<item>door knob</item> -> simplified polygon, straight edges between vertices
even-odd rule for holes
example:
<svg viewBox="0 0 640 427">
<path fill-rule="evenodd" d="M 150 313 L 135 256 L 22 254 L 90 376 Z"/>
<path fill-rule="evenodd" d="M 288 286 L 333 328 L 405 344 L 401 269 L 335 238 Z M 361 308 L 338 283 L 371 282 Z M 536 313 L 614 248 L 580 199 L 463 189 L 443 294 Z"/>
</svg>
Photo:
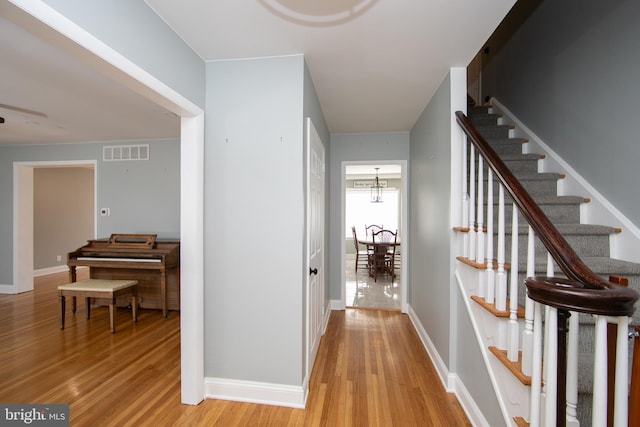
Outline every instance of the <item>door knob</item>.
<svg viewBox="0 0 640 427">
<path fill-rule="evenodd" d="M 310 267 L 310 274 L 312 274 L 317 275 L 318 271 L 317 268 L 316 268 L 311 269 Z"/>
</svg>

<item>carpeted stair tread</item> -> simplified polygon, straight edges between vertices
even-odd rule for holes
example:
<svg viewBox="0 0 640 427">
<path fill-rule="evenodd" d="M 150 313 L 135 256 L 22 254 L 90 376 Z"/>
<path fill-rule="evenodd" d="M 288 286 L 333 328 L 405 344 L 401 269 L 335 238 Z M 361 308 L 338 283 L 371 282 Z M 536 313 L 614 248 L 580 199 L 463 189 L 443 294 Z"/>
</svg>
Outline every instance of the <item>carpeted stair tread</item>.
<svg viewBox="0 0 640 427">
<path fill-rule="evenodd" d="M 522 145 L 528 142 L 526 139 L 520 138 L 498 138 L 494 139 L 488 139 L 489 144 L 495 152 L 499 155 L 513 154 L 517 154 L 522 153 Z"/>
<path fill-rule="evenodd" d="M 468 109 L 468 114 L 472 122 L 507 166 L 522 183 L 525 188 L 588 267 L 596 274 L 606 280 L 611 276 L 618 276 L 628 278 L 629 287 L 640 291 L 640 263 L 610 258 L 610 236 L 619 232 L 616 228 L 603 225 L 580 224 L 580 205 L 590 200 L 580 196 L 557 196 L 557 181 L 563 178 L 563 174 L 551 172 L 537 173 L 537 164 L 544 156 L 533 153 L 522 153 L 522 144 L 529 141 L 522 138 L 511 138 L 511 131 L 515 126 L 502 124 L 501 116 L 493 113 L 491 106 L 485 105 Z M 593 316 L 581 314 L 579 361 L 579 392 L 578 417 L 583 425 L 591 425 L 591 383 L 593 363 Z M 518 266 L 519 270 L 518 281 L 523 290 L 526 273 L 528 225 L 519 213 L 520 218 L 518 229 L 519 239 Z M 510 263 L 512 201 L 510 195 L 505 190 L 505 211 L 506 251 L 507 263 Z M 535 275 L 546 276 L 547 268 L 547 253 L 536 236 L 536 251 L 534 265 Z M 493 220 L 494 232 L 494 250 L 497 250 L 496 241 L 498 205 L 497 189 L 499 182 L 494 178 L 494 216 Z M 640 324 L 640 310 L 636 310 L 632 318 L 632 324 Z M 519 303 L 523 305 L 526 292 L 520 291 L 518 297 Z M 555 264 L 555 276 L 563 276 L 562 271 Z M 485 195 L 487 190 L 485 178 Z"/>
<path fill-rule="evenodd" d="M 514 154 L 500 155 L 501 159 L 505 162 L 513 161 L 532 160 L 539 160 L 544 158 L 544 156 L 537 153 L 523 153 L 521 154 Z"/>
<path fill-rule="evenodd" d="M 608 235 L 615 234 L 619 231 L 616 228 L 607 226 L 587 224 L 564 224 L 553 224 L 556 228 L 563 236 L 576 235 Z M 518 231 L 519 235 L 528 234 L 528 224 L 524 224 L 518 223 Z M 505 224 L 505 232 L 510 235 L 512 230 L 511 224 Z"/>
<path fill-rule="evenodd" d="M 489 109 L 493 107 L 490 105 L 474 105 L 476 106 L 469 107 L 467 113 L 468 116 L 484 115 L 489 114 Z"/>
<path fill-rule="evenodd" d="M 507 144 L 521 144 L 528 143 L 528 139 L 515 137 L 511 137 L 507 138 L 492 138 L 488 140 L 489 144 L 491 145 L 496 144 L 494 145 Z"/>
<path fill-rule="evenodd" d="M 476 127 L 478 126 L 493 125 L 497 124 L 497 121 L 502 117 L 498 114 L 490 113 L 483 114 L 476 114 L 469 117 L 471 121 Z"/>
<path fill-rule="evenodd" d="M 623 260 L 607 257 L 582 257 L 583 262 L 595 273 L 602 276 L 606 281 L 610 275 L 616 275 L 629 278 L 629 276 L 640 276 L 640 264 Z M 535 267 L 536 275 L 543 275 L 547 268 L 546 259 L 536 259 Z M 520 259 L 519 264 L 519 271 L 526 271 L 526 259 Z"/>
<path fill-rule="evenodd" d="M 542 172 L 538 173 L 524 173 L 517 176 L 520 181 L 526 180 L 527 181 L 556 181 L 564 178 L 564 175 L 559 173 L 553 172 Z M 498 178 L 494 178 L 494 184 L 497 179 Z M 487 179 L 485 176 L 485 182 Z"/>
<path fill-rule="evenodd" d="M 564 195 L 566 196 L 543 196 L 535 197 L 536 203 L 540 205 L 578 205 L 587 202 L 585 198 L 578 196 Z M 505 191 L 505 205 L 512 205 L 512 201 Z M 494 204 L 497 205 L 498 201 L 494 199 Z"/>
<path fill-rule="evenodd" d="M 476 126 L 479 132 L 488 139 L 493 138 L 504 138 L 509 137 L 509 133 L 512 128 L 513 130 L 513 125 L 500 125 L 496 124 L 494 125 L 490 125 Z"/>
<path fill-rule="evenodd" d="M 536 153 L 514 153 L 510 154 L 499 155 L 504 162 L 523 161 L 529 161 L 540 160 L 544 158 L 544 156 Z M 475 159 L 476 163 L 478 162 L 477 156 Z"/>
<path fill-rule="evenodd" d="M 557 184 L 558 180 L 563 178 L 562 174 L 552 173 L 544 173 L 530 174 L 518 174 L 518 178 L 526 191 L 535 199 L 538 197 L 547 196 L 553 196 L 557 195 Z M 494 199 L 499 197 L 499 183 L 494 176 L 493 185 L 493 191 Z M 488 179 L 486 173 L 485 175 L 483 190 L 486 198 L 488 187 Z"/>
</svg>

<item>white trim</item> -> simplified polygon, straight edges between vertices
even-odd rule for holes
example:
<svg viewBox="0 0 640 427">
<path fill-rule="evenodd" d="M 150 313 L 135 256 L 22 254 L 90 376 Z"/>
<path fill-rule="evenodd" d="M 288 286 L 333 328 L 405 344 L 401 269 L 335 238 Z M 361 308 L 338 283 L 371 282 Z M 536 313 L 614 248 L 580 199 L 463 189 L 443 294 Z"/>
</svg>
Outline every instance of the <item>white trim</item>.
<svg viewBox="0 0 640 427">
<path fill-rule="evenodd" d="M 453 392 L 452 386 L 449 382 L 449 372 L 447 366 L 440 356 L 435 346 L 431 340 L 428 334 L 422 325 L 419 318 L 411 306 L 409 305 L 408 310 L 408 314 L 416 332 L 418 335 L 433 364 L 440 379 L 447 392 Z"/>
<path fill-rule="evenodd" d="M 100 72 L 113 78 L 129 88 L 164 107 L 168 110 L 182 116 L 196 116 L 202 111 L 199 107 L 152 75 L 54 9 L 41 1 L 27 0 L 7 0 L 12 4 L 65 37 L 75 44 L 85 49 L 87 54 L 98 57 L 104 61 Z M 94 59 L 91 64 L 98 65 Z"/>
<path fill-rule="evenodd" d="M 8 0 L 13 4 L 49 27 L 85 49 L 88 57 L 97 56 L 105 61 L 100 63 L 100 72 L 111 77 L 170 111 L 182 116 L 181 145 L 181 328 L 181 401 L 186 404 L 198 404 L 204 397 L 204 309 L 203 305 L 204 265 L 202 237 L 204 233 L 203 218 L 203 179 L 204 113 L 199 107 L 49 6 L 40 1 L 28 0 Z"/>
<path fill-rule="evenodd" d="M 68 272 L 69 270 L 67 265 L 59 265 L 56 266 L 40 269 L 34 271 L 34 277 L 46 276 L 47 275 Z M 90 267 L 82 266 L 76 267 L 76 272 L 79 273 L 83 270 L 88 270 Z"/>
<path fill-rule="evenodd" d="M 33 275 L 35 277 L 39 277 L 48 275 L 52 274 L 56 274 L 66 272 L 68 272 L 68 266 L 66 265 L 56 265 L 58 266 L 54 266 L 40 269 L 34 270 Z"/>
<path fill-rule="evenodd" d="M 371 161 L 341 161 L 341 183 L 340 208 L 341 220 L 340 237 L 340 264 L 341 278 L 340 282 L 341 296 L 341 301 L 338 305 L 335 301 L 332 301 L 332 309 L 339 310 L 345 309 L 346 305 L 346 265 L 345 261 L 346 247 L 346 239 L 344 235 L 344 231 L 346 227 L 345 220 L 346 190 L 346 167 L 349 165 L 401 165 L 401 223 L 402 225 L 400 238 L 402 243 L 401 272 L 408 272 L 408 250 L 410 243 L 410 239 L 408 231 L 408 185 L 409 173 L 407 160 L 373 160 Z M 401 313 L 408 313 L 408 308 L 409 282 L 407 278 L 408 274 L 401 274 L 400 285 L 400 295 Z"/>
<path fill-rule="evenodd" d="M 324 314 L 323 321 L 322 334 L 325 335 L 330 317 L 330 315 L 332 310 L 328 304 L 325 308 L 325 312 Z"/>
<path fill-rule="evenodd" d="M 503 123 L 516 125 L 514 136 L 529 139 L 530 143 L 524 144 L 526 152 L 535 152 L 546 155 L 545 159 L 539 162 L 539 168 L 540 172 L 549 171 L 560 172 L 566 174 L 566 178 L 558 181 L 558 195 L 577 195 L 590 198 L 590 203 L 582 204 L 580 212 L 582 223 L 595 224 L 605 224 L 623 229 L 623 232 L 611 236 L 611 257 L 632 262 L 640 262 L 640 253 L 637 249 L 640 245 L 640 228 L 633 223 L 565 161 L 503 105 L 497 99 L 492 98 L 491 103 L 494 108 L 504 115 Z"/>
<path fill-rule="evenodd" d="M 34 260 L 33 239 L 34 232 L 33 225 L 34 206 L 33 181 L 33 168 L 14 162 L 13 167 L 13 268 L 13 281 L 12 288 L 10 293 L 15 294 L 33 290 L 33 258 Z"/>
<path fill-rule="evenodd" d="M 262 404 L 304 409 L 307 397 L 303 387 L 297 386 L 259 382 L 218 378 L 210 378 L 205 378 L 205 398 L 210 399 L 217 399 L 258 404 Z"/>
<path fill-rule="evenodd" d="M 33 169 L 40 168 L 89 166 L 93 169 L 94 198 L 93 202 L 94 222 L 94 239 L 97 232 L 97 221 L 96 217 L 97 207 L 97 160 L 70 160 L 68 161 L 34 161 L 14 162 L 13 189 L 14 194 L 13 203 L 13 283 L 8 293 L 14 294 L 33 290 L 33 278 L 35 274 L 33 267 L 34 250 L 33 245 L 33 226 L 34 202 Z M 0 294 L 4 289 L 0 288 Z"/>
<path fill-rule="evenodd" d="M 500 321 L 478 305 L 472 305 L 471 295 L 475 293 L 478 282 L 478 276 L 482 271 L 458 262 L 458 267 L 455 272 L 455 280 L 465 306 L 468 317 L 473 329 L 477 344 L 494 391 L 506 425 L 510 425 L 510 421 L 515 414 L 514 410 L 518 410 L 521 416 L 528 411 L 528 387 L 521 384 L 517 378 L 494 356 L 488 351 L 489 345 L 497 345 L 497 337 L 483 332 L 497 330 L 495 324 L 486 322 L 498 322 Z M 508 385 L 507 382 L 515 384 L 515 387 Z"/>
<path fill-rule="evenodd" d="M 338 300 L 332 299 L 334 300 L 330 300 L 330 310 L 341 311 L 345 310 L 346 309 L 344 300 Z"/>
<path fill-rule="evenodd" d="M 182 117 L 181 122 L 181 199 L 180 203 L 181 273 L 180 285 L 181 289 L 181 402 L 187 404 L 197 405 L 204 397 L 204 254 L 204 113 L 194 117 Z"/>
<path fill-rule="evenodd" d="M 12 285 L 14 284 L 0 284 L 0 294 L 15 294 L 15 287 Z"/>
<path fill-rule="evenodd" d="M 470 421 L 473 426 L 483 426 L 490 427 L 489 423 L 463 383 L 457 375 L 455 375 L 454 382 L 455 395 Z"/>
</svg>

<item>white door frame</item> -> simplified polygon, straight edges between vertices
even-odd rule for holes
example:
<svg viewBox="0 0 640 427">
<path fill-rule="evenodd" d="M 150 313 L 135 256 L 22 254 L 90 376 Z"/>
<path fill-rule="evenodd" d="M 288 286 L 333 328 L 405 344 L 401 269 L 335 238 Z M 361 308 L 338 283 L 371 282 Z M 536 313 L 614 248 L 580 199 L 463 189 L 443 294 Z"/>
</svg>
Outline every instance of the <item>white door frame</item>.
<svg viewBox="0 0 640 427">
<path fill-rule="evenodd" d="M 341 304 L 343 308 L 346 307 L 346 264 L 345 260 L 346 248 L 346 240 L 344 236 L 344 231 L 346 226 L 345 221 L 346 195 L 346 167 L 352 165 L 401 165 L 401 230 L 400 237 L 402 244 L 401 271 L 403 272 L 400 279 L 400 297 L 401 313 L 408 313 L 408 289 L 409 283 L 407 279 L 408 266 L 407 262 L 408 258 L 409 238 L 407 229 L 408 227 L 408 209 L 407 205 L 408 197 L 408 160 L 376 160 L 374 161 L 342 161 L 341 166 L 341 227 L 340 231 L 341 253 L 340 261 L 341 265 Z"/>
<path fill-rule="evenodd" d="M 34 168 L 71 167 L 91 166 L 93 170 L 94 198 L 93 202 L 94 222 L 93 238 L 96 238 L 97 222 L 96 214 L 97 210 L 97 160 L 75 160 L 73 161 L 48 161 L 14 162 L 13 188 L 13 283 L 10 289 L 6 289 L 8 293 L 19 293 L 33 290 L 34 270 L 33 266 L 34 254 L 34 228 L 33 224 L 34 210 L 34 182 L 33 173 Z"/>
<path fill-rule="evenodd" d="M 320 302 L 311 293 L 310 282 L 310 270 L 311 266 L 309 262 L 311 257 L 310 238 L 312 228 L 310 222 L 312 216 L 310 212 L 311 204 L 311 188 L 312 158 L 311 154 L 312 138 L 317 138 L 322 148 L 322 168 L 323 172 L 322 195 L 323 199 L 322 206 L 322 219 L 318 222 L 322 228 L 320 233 L 322 252 L 322 264 L 315 267 L 319 270 L 315 277 L 316 283 L 322 291 L 322 302 L 319 308 L 320 324 L 324 326 L 324 308 L 327 304 L 324 300 L 327 274 L 325 256 L 325 224 L 326 188 L 325 182 L 326 150 L 311 119 L 307 117 L 306 122 L 305 148 L 306 152 L 306 165 L 305 169 L 306 179 L 306 231 L 306 238 L 305 271 L 306 275 L 305 286 L 305 309 L 306 313 L 305 320 L 306 325 L 305 362 L 305 375 L 304 382 L 305 400 L 308 393 L 308 385 L 315 360 L 320 339 L 316 336 L 317 342 L 313 342 L 313 335 L 317 331 L 311 331 L 315 324 L 312 317 L 318 307 L 312 307 L 313 302 Z M 321 336 L 324 332 L 324 328 L 322 329 Z"/>
<path fill-rule="evenodd" d="M 50 36 L 48 42 L 68 47 L 69 39 L 75 46 L 74 52 L 83 56 L 96 66 L 96 71 L 115 79 L 125 86 L 155 102 L 181 117 L 181 163 L 180 168 L 181 190 L 180 212 L 181 268 L 181 403 L 196 405 L 204 399 L 204 260 L 203 256 L 204 214 L 204 165 L 203 161 L 204 143 L 204 111 L 199 107 L 152 75 L 43 2 L 28 0 L 9 0 L 3 11 L 8 19 L 13 19 L 36 30 L 44 25 L 54 30 L 60 37 Z M 103 61 L 95 61 L 96 56 Z"/>
</svg>

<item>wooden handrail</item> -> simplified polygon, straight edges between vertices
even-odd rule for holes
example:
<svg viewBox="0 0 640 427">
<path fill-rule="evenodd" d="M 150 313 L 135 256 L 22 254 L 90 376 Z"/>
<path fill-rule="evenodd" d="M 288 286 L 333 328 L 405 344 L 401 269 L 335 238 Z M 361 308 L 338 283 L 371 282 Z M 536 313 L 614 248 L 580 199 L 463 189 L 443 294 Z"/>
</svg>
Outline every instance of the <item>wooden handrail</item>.
<svg viewBox="0 0 640 427">
<path fill-rule="evenodd" d="M 549 277 L 530 277 L 525 280 L 529 296 L 533 300 L 559 309 L 599 315 L 618 316 L 629 316 L 633 314 L 635 303 L 638 299 L 638 292 L 607 281 L 592 271 L 575 252 L 514 175 L 462 111 L 456 111 L 456 120 L 462 129 L 507 191 L 530 226 L 567 278 Z"/>
</svg>

